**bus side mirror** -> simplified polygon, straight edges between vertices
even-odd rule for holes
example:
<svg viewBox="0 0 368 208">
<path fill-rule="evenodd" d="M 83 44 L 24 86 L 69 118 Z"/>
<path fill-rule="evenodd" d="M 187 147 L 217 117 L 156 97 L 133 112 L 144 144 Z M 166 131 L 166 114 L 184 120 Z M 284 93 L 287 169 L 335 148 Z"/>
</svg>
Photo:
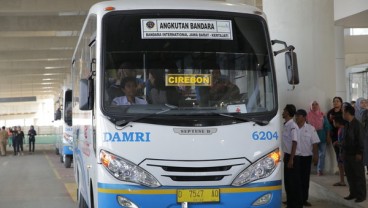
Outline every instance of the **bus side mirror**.
<svg viewBox="0 0 368 208">
<path fill-rule="evenodd" d="M 58 108 L 55 113 L 54 116 L 54 120 L 57 121 L 55 120 L 60 120 L 61 118 L 61 112 L 60 108 Z"/>
<path fill-rule="evenodd" d="M 300 84 L 299 83 L 298 66 L 297 61 L 297 57 L 295 52 L 291 51 L 292 52 L 288 51 L 290 52 L 285 52 L 285 60 L 286 68 L 288 83 L 294 85 Z"/>
<path fill-rule="evenodd" d="M 92 110 L 93 108 L 93 80 L 91 79 L 82 79 L 80 80 L 79 97 L 79 109 L 82 110 Z"/>
<path fill-rule="evenodd" d="M 72 90 L 67 90 L 65 93 L 65 99 L 64 116 L 64 121 L 70 126 L 72 126 Z"/>
</svg>

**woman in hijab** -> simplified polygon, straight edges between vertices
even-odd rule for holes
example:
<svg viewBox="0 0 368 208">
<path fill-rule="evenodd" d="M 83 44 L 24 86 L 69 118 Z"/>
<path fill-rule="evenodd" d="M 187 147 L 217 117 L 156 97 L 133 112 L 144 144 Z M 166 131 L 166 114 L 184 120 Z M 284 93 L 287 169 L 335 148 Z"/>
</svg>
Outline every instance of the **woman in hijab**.
<svg viewBox="0 0 368 208">
<path fill-rule="evenodd" d="M 328 121 L 327 117 L 321 112 L 319 104 L 317 101 L 313 101 L 310 107 L 310 110 L 307 115 L 307 119 L 308 123 L 312 125 L 316 130 L 320 140 L 320 144 L 319 142 L 318 147 L 319 157 L 317 167 L 317 174 L 322 177 L 325 163 L 326 147 L 327 143 L 331 142 L 330 134 L 331 126 Z"/>
</svg>

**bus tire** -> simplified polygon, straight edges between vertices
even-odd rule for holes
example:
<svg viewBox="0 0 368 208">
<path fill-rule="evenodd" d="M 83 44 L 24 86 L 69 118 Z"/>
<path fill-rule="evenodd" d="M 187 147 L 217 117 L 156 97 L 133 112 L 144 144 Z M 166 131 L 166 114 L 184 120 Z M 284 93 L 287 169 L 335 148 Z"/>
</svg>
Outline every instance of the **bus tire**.
<svg viewBox="0 0 368 208">
<path fill-rule="evenodd" d="M 65 159 L 64 164 L 65 168 L 70 168 L 71 166 L 72 159 L 71 156 L 65 156 Z"/>
</svg>

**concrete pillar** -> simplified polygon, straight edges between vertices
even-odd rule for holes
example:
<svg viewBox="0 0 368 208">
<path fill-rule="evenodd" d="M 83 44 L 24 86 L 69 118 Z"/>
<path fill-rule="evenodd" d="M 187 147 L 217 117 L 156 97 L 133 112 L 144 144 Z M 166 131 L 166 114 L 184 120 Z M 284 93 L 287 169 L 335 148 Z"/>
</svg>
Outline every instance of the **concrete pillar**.
<svg viewBox="0 0 368 208">
<path fill-rule="evenodd" d="M 348 78 L 345 73 L 345 60 L 344 39 L 344 28 L 341 26 L 335 26 L 335 54 L 336 74 L 336 95 L 341 97 L 344 101 L 350 102 L 350 100 L 347 100 L 348 96 L 347 97 L 347 92 L 349 92 L 349 82 Z"/>
<path fill-rule="evenodd" d="M 334 0 L 263 0 L 263 8 L 268 20 L 271 39 L 277 39 L 285 41 L 289 44 L 294 45 L 297 55 L 300 80 L 300 84 L 293 90 L 287 83 L 284 57 L 281 54 L 275 57 L 275 64 L 277 72 L 279 100 L 279 110 L 280 112 L 287 103 L 293 103 L 298 109 L 302 108 L 308 111 L 313 100 L 319 101 L 322 111 L 326 112 L 332 108 L 332 99 L 335 95 L 341 96 L 345 91 L 339 88 L 339 93 L 337 94 L 337 86 L 345 81 L 337 78 L 337 73 L 341 73 L 344 77 L 344 72 L 340 70 L 336 70 L 334 11 Z M 335 171 L 337 166 L 333 151 L 330 144 L 326 158 L 326 171 L 331 173 Z M 282 47 L 274 45 L 272 49 L 277 50 Z"/>
<path fill-rule="evenodd" d="M 290 44 L 295 46 L 295 51 L 298 56 L 298 61 L 300 80 L 300 84 L 293 90 L 287 85 L 284 58 L 281 54 L 275 57 L 275 61 L 277 72 L 280 106 L 282 109 L 286 102 L 295 104 L 297 108 L 309 109 L 309 105 L 314 100 L 318 100 L 323 111 L 326 111 L 332 107 L 332 99 L 336 94 L 335 46 L 334 7 L 333 0 L 263 0 L 263 9 L 266 14 L 268 20 L 271 39 L 277 39 L 285 41 Z M 280 49 L 280 46 L 273 45 L 274 50 Z"/>
</svg>

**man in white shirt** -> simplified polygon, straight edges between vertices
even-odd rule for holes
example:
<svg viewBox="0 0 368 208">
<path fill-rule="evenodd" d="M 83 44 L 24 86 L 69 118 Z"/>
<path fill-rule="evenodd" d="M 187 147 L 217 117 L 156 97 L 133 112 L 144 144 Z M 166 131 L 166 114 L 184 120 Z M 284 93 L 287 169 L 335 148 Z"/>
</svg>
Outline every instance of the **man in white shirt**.
<svg viewBox="0 0 368 208">
<path fill-rule="evenodd" d="M 284 109 L 282 115 L 285 121 L 283 128 L 282 135 L 282 147 L 284 154 L 284 182 L 287 200 L 287 207 L 292 208 L 302 208 L 303 206 L 301 187 L 300 169 L 300 152 L 298 146 L 299 146 L 298 127 L 293 118 L 295 114 L 296 110 L 295 106 L 291 104 L 287 104 Z"/>
<path fill-rule="evenodd" d="M 113 99 L 112 104 L 113 105 L 132 105 L 147 104 L 146 100 L 136 97 L 137 89 L 137 85 L 136 78 L 132 77 L 125 77 L 121 82 L 121 90 L 124 92 L 125 96 L 117 97 Z"/>
<path fill-rule="evenodd" d="M 300 151 L 300 173 L 302 189 L 303 203 L 304 206 L 312 206 L 308 201 L 310 176 L 312 159 L 313 156 L 313 162 L 316 166 L 318 162 L 318 144 L 320 140 L 316 131 L 314 127 L 306 122 L 307 111 L 300 109 L 296 111 L 295 117 L 297 124 L 299 128 L 298 134 L 299 132 L 299 139 L 298 148 Z"/>
</svg>

